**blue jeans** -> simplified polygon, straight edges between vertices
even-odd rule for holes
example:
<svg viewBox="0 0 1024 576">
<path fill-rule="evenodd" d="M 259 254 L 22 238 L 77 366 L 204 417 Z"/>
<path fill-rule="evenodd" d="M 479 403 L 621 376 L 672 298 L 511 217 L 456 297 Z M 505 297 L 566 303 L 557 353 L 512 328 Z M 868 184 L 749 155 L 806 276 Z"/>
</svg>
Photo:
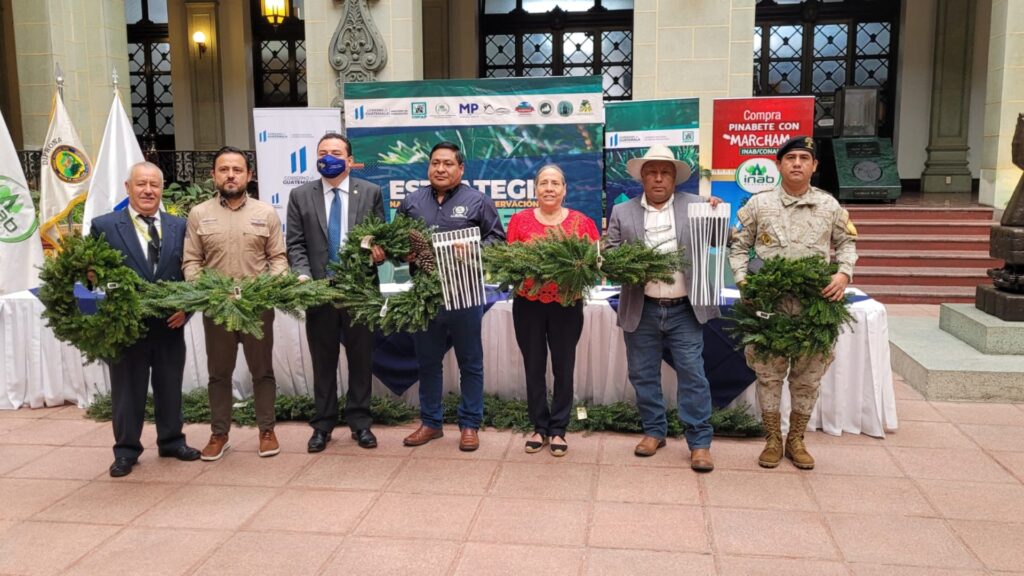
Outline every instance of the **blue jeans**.
<svg viewBox="0 0 1024 576">
<path fill-rule="evenodd" d="M 443 424 L 443 359 L 448 349 L 447 338 L 451 337 L 460 371 L 461 400 L 458 409 L 458 421 L 461 428 L 480 429 L 483 415 L 483 351 L 481 333 L 483 310 L 480 306 L 461 310 L 449 311 L 443 308 L 435 318 L 431 320 L 426 330 L 414 334 L 416 353 L 419 366 L 419 390 L 421 424 L 439 430 Z"/>
<path fill-rule="evenodd" d="M 624 333 L 627 355 L 629 378 L 635 390 L 637 405 L 646 435 L 661 439 L 667 435 L 666 409 L 663 398 L 661 380 L 662 350 L 667 347 L 671 351 L 677 375 L 677 393 L 679 418 L 687 427 L 685 434 L 689 449 L 710 448 L 713 430 L 709 420 L 712 412 L 710 386 L 704 372 L 702 353 L 703 349 L 703 330 L 696 318 L 689 302 L 674 307 L 663 307 L 645 300 L 639 325 L 633 333 Z"/>
</svg>

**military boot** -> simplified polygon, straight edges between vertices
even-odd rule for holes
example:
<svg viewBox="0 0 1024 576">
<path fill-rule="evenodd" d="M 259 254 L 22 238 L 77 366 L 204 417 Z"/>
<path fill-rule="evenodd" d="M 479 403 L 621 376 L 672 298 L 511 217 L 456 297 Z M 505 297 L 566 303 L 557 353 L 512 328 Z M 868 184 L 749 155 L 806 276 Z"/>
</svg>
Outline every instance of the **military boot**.
<svg viewBox="0 0 1024 576">
<path fill-rule="evenodd" d="M 815 464 L 813 457 L 808 453 L 804 444 L 804 436 L 808 422 L 810 418 L 810 414 L 802 414 L 792 411 L 790 414 L 790 427 L 785 446 L 785 456 L 790 459 L 797 468 L 808 470 L 813 469 Z"/>
<path fill-rule="evenodd" d="M 765 431 L 766 445 L 759 457 L 759 466 L 767 468 L 774 468 L 778 466 L 783 456 L 783 449 L 781 427 L 781 416 L 779 411 L 774 412 L 762 412 L 762 418 L 763 426 Z"/>
</svg>

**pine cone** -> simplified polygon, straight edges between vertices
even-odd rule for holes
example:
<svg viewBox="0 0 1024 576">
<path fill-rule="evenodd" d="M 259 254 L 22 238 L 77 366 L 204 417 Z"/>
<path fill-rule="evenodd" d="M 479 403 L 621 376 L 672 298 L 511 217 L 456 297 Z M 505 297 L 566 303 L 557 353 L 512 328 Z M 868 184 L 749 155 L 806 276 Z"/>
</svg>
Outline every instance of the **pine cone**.
<svg viewBox="0 0 1024 576">
<path fill-rule="evenodd" d="M 435 267 L 435 258 L 433 253 L 431 244 L 421 231 L 413 229 L 409 231 L 410 248 L 416 259 L 416 265 L 426 272 L 431 273 Z"/>
</svg>

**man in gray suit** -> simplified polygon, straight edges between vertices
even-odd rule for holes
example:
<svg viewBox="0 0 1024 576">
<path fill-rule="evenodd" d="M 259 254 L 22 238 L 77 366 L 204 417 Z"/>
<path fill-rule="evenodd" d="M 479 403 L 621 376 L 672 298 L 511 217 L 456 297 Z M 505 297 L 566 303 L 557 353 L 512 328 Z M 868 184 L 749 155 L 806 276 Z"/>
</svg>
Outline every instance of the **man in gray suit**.
<svg viewBox="0 0 1024 576">
<path fill-rule="evenodd" d="M 338 260 L 338 252 L 351 228 L 371 215 L 384 220 L 384 210 L 380 187 L 362 179 L 350 177 L 350 169 L 353 162 L 351 144 L 345 136 L 334 132 L 323 135 L 318 144 L 318 170 L 323 178 L 301 185 L 291 191 L 287 209 L 286 242 L 290 268 L 302 279 L 322 279 L 327 277 L 327 263 Z M 370 403 L 371 399 L 373 334 L 366 326 L 354 324 L 346 311 L 327 304 L 306 311 L 306 331 L 313 363 L 316 416 L 309 422 L 314 430 L 307 446 L 310 453 L 324 451 L 338 418 L 338 369 L 340 339 L 343 335 L 349 371 L 349 383 L 344 413 L 354 439 L 362 448 L 375 448 L 378 442 L 371 430 Z M 380 264 L 385 259 L 381 247 L 373 246 L 366 265 Z"/>
<path fill-rule="evenodd" d="M 623 285 L 618 310 L 618 325 L 624 330 L 629 378 L 634 388 L 645 435 L 635 449 L 636 456 L 652 456 L 666 443 L 667 421 L 661 386 L 661 367 L 663 348 L 670 348 L 677 375 L 677 393 L 680 419 L 686 426 L 686 439 L 691 452 L 691 467 L 698 472 L 710 472 L 714 466 L 710 451 L 713 430 L 709 421 L 712 409 L 709 383 L 704 373 L 702 324 L 719 315 L 718 307 L 692 306 L 687 296 L 691 278 L 688 272 L 676 272 L 673 283 L 651 282 L 644 285 Z M 687 217 L 687 205 L 707 200 L 694 194 L 675 192 L 675 188 L 690 178 L 691 170 L 687 163 L 677 160 L 667 146 L 655 145 L 642 157 L 628 160 L 627 172 L 643 184 L 644 194 L 616 206 L 612 212 L 604 242 L 608 250 L 629 242 L 643 242 L 648 246 L 666 252 L 682 249 L 687 257 L 692 253 Z M 711 204 L 716 206 L 721 200 L 712 197 Z"/>
</svg>

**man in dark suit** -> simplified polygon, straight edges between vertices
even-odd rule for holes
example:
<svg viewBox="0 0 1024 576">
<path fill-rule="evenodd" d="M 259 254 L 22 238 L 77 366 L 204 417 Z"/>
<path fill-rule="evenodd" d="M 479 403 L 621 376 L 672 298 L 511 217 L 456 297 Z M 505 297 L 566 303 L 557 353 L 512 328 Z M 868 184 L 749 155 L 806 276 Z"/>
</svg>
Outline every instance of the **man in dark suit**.
<svg viewBox="0 0 1024 576">
<path fill-rule="evenodd" d="M 182 381 L 186 350 L 183 327 L 189 318 L 180 310 L 167 318 L 146 318 L 147 331 L 144 337 L 123 351 L 119 359 L 109 364 L 113 410 L 114 448 L 115 459 L 109 470 L 110 476 L 119 477 L 129 474 L 143 450 L 140 440 L 143 425 L 146 399 L 151 377 L 152 383 L 159 455 L 186 461 L 198 460 L 201 452 L 187 445 L 182 430 Z M 109 245 L 125 255 L 125 263 L 145 281 L 154 282 L 159 280 L 182 281 L 182 257 L 186 226 L 185 220 L 159 211 L 163 188 L 163 175 L 159 167 L 149 162 L 141 162 L 132 166 L 125 184 L 129 202 L 128 208 L 98 217 L 92 221 L 90 234 L 95 237 L 103 236 Z"/>
<path fill-rule="evenodd" d="M 286 223 L 286 241 L 289 266 L 301 279 L 322 279 L 327 277 L 327 264 L 335 260 L 349 230 L 369 216 L 384 220 L 384 209 L 380 187 L 349 175 L 353 160 L 351 144 L 345 136 L 334 132 L 323 135 L 318 144 L 318 170 L 323 178 L 299 186 L 290 192 Z M 373 334 L 366 326 L 354 324 L 346 310 L 327 304 L 306 311 L 306 331 L 313 363 L 316 416 L 309 422 L 314 430 L 307 446 L 310 453 L 324 451 L 338 418 L 338 385 L 339 339 L 343 334 L 349 373 L 348 388 L 344 413 L 354 439 L 362 448 L 375 448 L 378 442 L 371 430 L 371 402 Z M 366 265 L 383 263 L 384 254 L 380 247 L 372 246 Z"/>
<path fill-rule="evenodd" d="M 650 457 L 666 444 L 667 422 L 661 382 L 662 350 L 667 347 L 671 350 L 676 373 L 679 418 L 686 427 L 685 436 L 691 452 L 691 467 L 697 472 L 710 472 L 714 467 L 710 451 L 713 430 L 709 420 L 712 412 L 710 386 L 704 372 L 702 324 L 720 315 L 718 306 L 694 306 L 687 297 L 691 278 L 689 270 L 675 273 L 673 283 L 653 281 L 646 284 L 623 285 L 617 315 L 618 324 L 624 332 L 629 378 L 635 390 L 637 407 L 642 419 L 644 436 L 635 449 L 635 456 Z M 676 191 L 676 187 L 690 179 L 691 169 L 688 164 L 675 158 L 670 149 L 663 145 L 653 145 L 642 158 L 629 159 L 626 169 L 632 177 L 643 184 L 644 193 L 613 208 L 604 242 L 609 250 L 628 242 L 642 242 L 649 247 L 666 252 L 682 249 L 687 257 L 693 253 L 687 216 L 688 204 L 709 201 L 697 195 Z M 712 207 L 721 199 L 711 198 Z"/>
</svg>

